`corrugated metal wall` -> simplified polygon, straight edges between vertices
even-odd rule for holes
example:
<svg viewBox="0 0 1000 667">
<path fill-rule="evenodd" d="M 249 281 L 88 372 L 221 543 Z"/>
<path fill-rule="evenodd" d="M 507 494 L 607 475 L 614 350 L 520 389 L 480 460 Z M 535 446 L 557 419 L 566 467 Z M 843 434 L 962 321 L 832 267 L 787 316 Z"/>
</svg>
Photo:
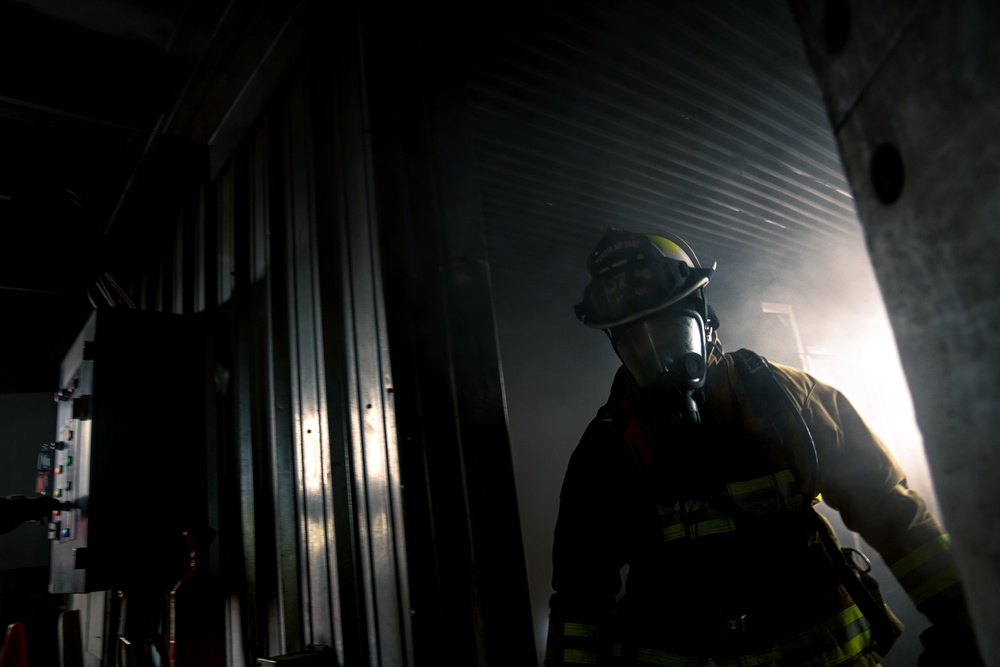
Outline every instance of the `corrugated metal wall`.
<svg viewBox="0 0 1000 667">
<path fill-rule="evenodd" d="M 300 650 L 311 644 L 334 647 L 340 664 L 403 665 L 412 663 L 395 420 L 379 259 L 356 23 L 341 25 L 337 45 L 314 55 L 291 76 L 239 146 L 183 209 L 163 255 L 148 257 L 135 281 L 143 293 L 139 307 L 180 313 L 207 312 L 216 320 L 219 402 L 214 426 L 219 484 L 213 510 L 221 534 L 214 563 L 239 603 L 231 619 L 233 664 Z"/>
<path fill-rule="evenodd" d="M 208 513 L 219 532 L 211 563 L 227 584 L 230 663 L 237 665 L 318 645 L 332 647 L 339 664 L 396 667 L 452 661 L 475 665 L 532 664 L 535 659 L 481 207 L 461 77 L 438 75 L 456 63 L 441 41 L 427 38 L 449 28 L 417 11 L 411 20 L 387 25 L 377 7 L 334 6 L 308 0 L 257 71 L 245 66 L 247 98 L 261 97 L 261 109 L 242 99 L 213 102 L 211 90 L 185 111 L 196 118 L 223 119 L 202 139 L 178 140 L 160 161 L 165 171 L 204 174 L 135 201 L 116 229 L 115 278 L 126 287 L 106 303 L 208 318 L 216 402 L 210 411 L 207 461 L 214 484 Z M 282 42 L 286 33 L 305 40 L 305 45 Z M 265 96 L 262 79 L 280 83 Z M 288 53 L 305 52 L 295 66 Z"/>
<path fill-rule="evenodd" d="M 373 2 L 364 13 L 367 82 L 380 221 L 383 237 L 385 289 L 390 328 L 406 500 L 415 653 L 418 664 L 528 665 L 537 663 L 532 627 L 493 301 L 491 273 L 464 79 L 456 22 L 463 19 L 452 7 L 395 6 L 388 15 Z"/>
</svg>

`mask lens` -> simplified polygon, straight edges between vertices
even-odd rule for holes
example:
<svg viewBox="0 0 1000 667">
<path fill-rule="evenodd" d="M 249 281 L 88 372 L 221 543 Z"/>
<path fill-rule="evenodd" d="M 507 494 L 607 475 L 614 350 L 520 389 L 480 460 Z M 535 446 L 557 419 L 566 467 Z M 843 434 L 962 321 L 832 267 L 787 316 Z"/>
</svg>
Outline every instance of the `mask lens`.
<svg viewBox="0 0 1000 667">
<path fill-rule="evenodd" d="M 612 332 L 615 349 L 639 385 L 644 387 L 656 384 L 664 384 L 681 389 L 699 388 L 704 380 L 705 336 L 703 319 L 695 311 L 683 309 L 668 309 Z M 692 355 L 701 360 L 698 364 Z"/>
</svg>

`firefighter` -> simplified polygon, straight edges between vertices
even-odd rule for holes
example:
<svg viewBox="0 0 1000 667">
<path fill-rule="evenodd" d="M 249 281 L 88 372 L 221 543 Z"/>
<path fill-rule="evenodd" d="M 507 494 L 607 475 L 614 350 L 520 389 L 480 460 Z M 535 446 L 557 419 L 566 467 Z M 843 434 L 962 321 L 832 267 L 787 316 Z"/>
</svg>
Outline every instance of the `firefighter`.
<svg viewBox="0 0 1000 667">
<path fill-rule="evenodd" d="M 749 351 L 724 352 L 717 334 L 719 321 L 705 294 L 716 267 L 703 268 L 689 246 L 671 233 L 643 234 L 610 228 L 586 262 L 591 278 L 576 312 L 585 325 L 605 332 L 622 362 L 607 401 L 589 425 L 571 457 L 563 481 L 553 547 L 553 577 L 546 665 L 694 666 L 699 665 L 879 665 L 903 627 L 884 603 L 860 553 L 841 547 L 830 524 L 813 507 L 821 501 L 840 513 L 846 526 L 874 546 L 931 627 L 922 636 L 921 666 L 981 664 L 947 534 L 916 491 L 909 489 L 902 469 L 842 393 L 799 370 L 769 362 Z"/>
</svg>

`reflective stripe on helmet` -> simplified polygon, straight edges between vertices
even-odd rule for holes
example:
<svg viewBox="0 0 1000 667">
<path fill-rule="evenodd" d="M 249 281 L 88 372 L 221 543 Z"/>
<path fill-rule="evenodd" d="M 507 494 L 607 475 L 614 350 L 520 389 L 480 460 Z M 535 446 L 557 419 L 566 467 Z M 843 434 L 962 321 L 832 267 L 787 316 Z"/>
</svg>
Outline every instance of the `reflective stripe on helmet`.
<svg viewBox="0 0 1000 667">
<path fill-rule="evenodd" d="M 662 236 L 650 234 L 648 237 L 652 243 L 660 249 L 665 257 L 683 262 L 693 269 L 699 266 L 679 244 Z"/>
<path fill-rule="evenodd" d="M 548 635 L 546 662 L 564 665 L 599 665 L 602 661 L 602 655 L 598 626 L 592 624 L 568 622 L 550 624 Z"/>
</svg>

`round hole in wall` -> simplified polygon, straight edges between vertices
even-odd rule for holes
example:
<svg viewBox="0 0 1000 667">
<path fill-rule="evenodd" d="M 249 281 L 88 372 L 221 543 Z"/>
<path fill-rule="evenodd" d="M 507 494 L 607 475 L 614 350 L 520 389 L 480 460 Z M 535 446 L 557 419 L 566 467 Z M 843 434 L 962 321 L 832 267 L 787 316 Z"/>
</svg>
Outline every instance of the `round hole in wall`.
<svg viewBox="0 0 1000 667">
<path fill-rule="evenodd" d="M 823 16 L 823 25 L 824 41 L 829 54 L 837 54 L 845 47 L 849 35 L 851 19 L 848 0 L 828 0 L 825 6 Z"/>
<path fill-rule="evenodd" d="M 904 182 L 904 167 L 901 155 L 896 147 L 888 143 L 883 143 L 877 147 L 873 153 L 871 161 L 871 178 L 876 194 L 881 202 L 885 204 L 890 204 L 896 201 L 901 194 Z"/>
</svg>

